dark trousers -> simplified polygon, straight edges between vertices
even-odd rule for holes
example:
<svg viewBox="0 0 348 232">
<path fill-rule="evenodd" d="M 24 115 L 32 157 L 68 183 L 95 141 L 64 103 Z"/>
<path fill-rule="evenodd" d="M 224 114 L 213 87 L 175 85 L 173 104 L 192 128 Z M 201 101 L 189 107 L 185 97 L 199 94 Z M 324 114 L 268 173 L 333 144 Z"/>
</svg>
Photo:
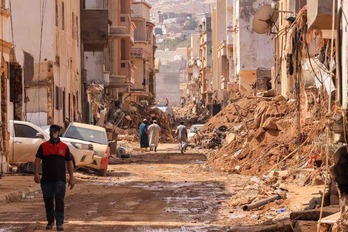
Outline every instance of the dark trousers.
<svg viewBox="0 0 348 232">
<path fill-rule="evenodd" d="M 64 200 L 66 188 L 66 184 L 62 181 L 57 181 L 59 182 L 49 183 L 41 183 L 41 187 L 45 204 L 46 214 L 47 219 L 48 223 L 53 223 L 55 217 L 57 225 L 62 225 L 64 221 Z"/>
</svg>

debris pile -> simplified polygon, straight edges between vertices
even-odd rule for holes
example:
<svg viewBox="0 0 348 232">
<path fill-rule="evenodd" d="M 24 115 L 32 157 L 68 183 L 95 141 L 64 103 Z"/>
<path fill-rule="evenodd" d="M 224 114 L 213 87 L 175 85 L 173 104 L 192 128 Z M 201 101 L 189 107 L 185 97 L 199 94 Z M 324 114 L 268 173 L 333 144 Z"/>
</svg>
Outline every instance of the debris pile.
<svg viewBox="0 0 348 232">
<path fill-rule="evenodd" d="M 113 129 L 118 136 L 118 140 L 123 140 L 134 141 L 138 139 L 138 128 L 144 118 L 148 119 L 148 121 L 157 120 L 158 124 L 161 128 L 160 142 L 172 142 L 174 141 L 172 133 L 172 123 L 169 115 L 163 112 L 156 107 L 149 107 L 146 101 L 142 101 L 138 102 L 125 103 L 119 108 L 113 108 L 109 110 L 105 127 L 109 129 Z"/>
<path fill-rule="evenodd" d="M 231 103 L 218 114 L 207 122 L 198 135 L 198 145 L 204 147 L 206 144 L 215 145 L 216 150 L 209 155 L 209 161 L 216 169 L 226 171 L 232 173 L 239 173 L 249 175 L 261 175 L 276 171 L 287 170 L 290 177 L 293 171 L 307 166 L 314 167 L 314 160 L 322 160 L 323 150 L 322 144 L 325 144 L 326 139 L 325 134 L 325 118 L 320 116 L 326 112 L 317 112 L 312 118 L 303 125 L 301 131 L 298 130 L 298 123 L 296 112 L 296 102 L 291 100 L 287 101 L 283 96 L 271 97 L 253 97 L 237 99 Z M 226 128 L 221 137 L 222 146 L 219 141 L 216 141 L 216 128 Z M 322 107 L 316 109 L 324 111 Z M 311 179 L 306 181 L 311 183 Z M 310 178 L 316 178 L 315 175 Z"/>
</svg>

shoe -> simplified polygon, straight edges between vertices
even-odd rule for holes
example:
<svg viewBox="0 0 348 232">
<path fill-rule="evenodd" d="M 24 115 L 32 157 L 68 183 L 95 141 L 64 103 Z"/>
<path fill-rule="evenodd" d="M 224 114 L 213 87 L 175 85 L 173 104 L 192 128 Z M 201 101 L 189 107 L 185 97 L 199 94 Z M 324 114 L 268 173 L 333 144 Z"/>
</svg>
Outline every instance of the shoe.
<svg viewBox="0 0 348 232">
<path fill-rule="evenodd" d="M 46 226 L 46 230 L 51 230 L 53 227 L 54 223 L 48 223 Z"/>
<path fill-rule="evenodd" d="M 58 225 L 57 223 L 57 231 L 64 231 L 63 225 Z"/>
</svg>

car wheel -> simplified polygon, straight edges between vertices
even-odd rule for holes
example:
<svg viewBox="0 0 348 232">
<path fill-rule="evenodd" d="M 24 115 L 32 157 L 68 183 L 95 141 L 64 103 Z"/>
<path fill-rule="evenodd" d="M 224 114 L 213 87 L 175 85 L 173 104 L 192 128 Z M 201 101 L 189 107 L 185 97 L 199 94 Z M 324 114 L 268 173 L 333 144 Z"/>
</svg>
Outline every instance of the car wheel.
<svg viewBox="0 0 348 232">
<path fill-rule="evenodd" d="M 106 176 L 107 170 L 108 169 L 99 169 L 98 171 L 98 175 L 101 176 Z"/>
</svg>

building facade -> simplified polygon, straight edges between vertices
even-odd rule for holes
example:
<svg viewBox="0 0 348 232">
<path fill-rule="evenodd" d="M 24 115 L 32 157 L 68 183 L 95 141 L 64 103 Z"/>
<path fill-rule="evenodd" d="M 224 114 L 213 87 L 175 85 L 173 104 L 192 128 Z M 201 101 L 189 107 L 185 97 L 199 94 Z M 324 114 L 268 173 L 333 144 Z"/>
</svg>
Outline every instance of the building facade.
<svg viewBox="0 0 348 232">
<path fill-rule="evenodd" d="M 40 126 L 47 125 L 55 123 L 63 126 L 65 119 L 72 121 L 76 121 L 80 120 L 81 114 L 81 62 L 80 51 L 81 47 L 80 42 L 80 1 L 72 1 L 62 0 L 48 1 L 32 0 L 28 1 L 12 0 L 13 33 L 16 46 L 16 55 L 18 63 L 23 67 L 23 94 L 24 102 L 23 111 L 24 119 Z"/>
<path fill-rule="evenodd" d="M 150 102 L 153 102 L 155 98 L 156 81 L 155 74 L 156 73 L 155 66 L 155 60 L 154 56 L 155 52 L 155 39 L 153 35 L 153 30 L 155 25 L 150 21 L 150 14 L 151 6 L 148 2 L 144 1 L 134 1 L 131 6 L 132 12 L 132 21 L 135 25 L 134 46 L 131 50 L 131 59 L 136 68 L 134 76 L 134 83 L 131 88 L 130 92 L 131 100 L 136 101 L 143 99 L 150 100 Z"/>
<path fill-rule="evenodd" d="M 199 26 L 200 36 L 200 59 L 201 63 L 200 76 L 200 90 L 201 98 L 205 104 L 211 104 L 212 102 L 213 89 L 212 86 L 212 24 L 212 18 L 210 13 L 205 13 L 201 18 L 201 22 Z"/>
<path fill-rule="evenodd" d="M 13 118 L 12 114 L 13 110 L 12 104 L 10 102 L 11 91 L 13 84 L 11 89 L 9 88 L 10 84 L 10 76 L 11 65 L 14 61 L 13 52 L 13 45 L 11 40 L 10 31 L 10 20 L 11 12 L 9 9 L 9 0 L 5 1 L 1 1 L 0 9 L 1 35 L 0 39 L 1 61 L 0 76 L 1 74 L 0 87 L 0 96 L 1 114 L 0 123 L 1 121 L 0 130 L 0 175 L 7 172 L 8 164 L 9 138 L 10 140 L 9 131 L 9 120 Z"/>
<path fill-rule="evenodd" d="M 257 34 L 253 31 L 252 23 L 254 16 L 258 9 L 266 5 L 269 5 L 273 2 L 270 0 L 233 0 L 233 20 L 232 25 L 229 25 L 233 33 L 233 67 L 234 73 L 233 78 L 238 84 L 238 92 L 253 94 L 258 90 L 265 90 L 270 89 L 271 73 L 271 68 L 274 63 L 273 55 L 274 51 L 274 45 L 270 36 Z M 258 85 L 267 86 L 258 88 Z"/>
</svg>

